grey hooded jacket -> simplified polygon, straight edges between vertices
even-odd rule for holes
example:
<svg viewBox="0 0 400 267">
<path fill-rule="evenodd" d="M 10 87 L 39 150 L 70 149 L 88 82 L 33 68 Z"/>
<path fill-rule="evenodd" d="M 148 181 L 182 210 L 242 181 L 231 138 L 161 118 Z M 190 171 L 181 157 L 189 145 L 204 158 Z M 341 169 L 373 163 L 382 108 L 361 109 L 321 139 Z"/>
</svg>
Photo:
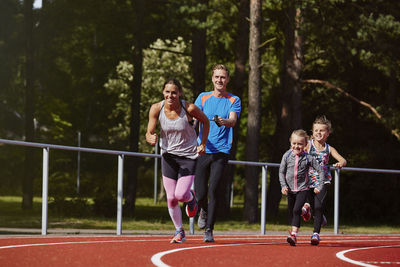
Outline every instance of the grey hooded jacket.
<svg viewBox="0 0 400 267">
<path fill-rule="evenodd" d="M 297 156 L 290 150 L 286 151 L 282 158 L 279 170 L 279 177 L 281 188 L 288 187 L 291 192 L 296 192 L 310 189 L 310 180 L 308 174 L 310 167 L 314 168 L 319 174 L 319 181 L 325 181 L 325 175 L 324 171 L 322 167 L 315 158 L 308 154 L 309 153 L 304 152 Z M 320 182 L 317 189 L 321 191 L 324 182 Z"/>
</svg>

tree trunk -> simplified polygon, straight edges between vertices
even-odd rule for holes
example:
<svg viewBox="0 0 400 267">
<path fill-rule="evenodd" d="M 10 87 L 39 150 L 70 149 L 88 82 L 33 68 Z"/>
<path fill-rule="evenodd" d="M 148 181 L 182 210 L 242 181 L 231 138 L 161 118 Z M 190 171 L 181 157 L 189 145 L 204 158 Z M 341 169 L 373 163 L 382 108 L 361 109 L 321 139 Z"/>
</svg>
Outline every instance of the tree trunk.
<svg viewBox="0 0 400 267">
<path fill-rule="evenodd" d="M 143 65 L 143 45 L 142 40 L 143 40 L 141 27 L 143 24 L 144 8 L 144 4 L 143 0 L 136 0 L 135 5 L 136 17 L 134 34 L 135 38 L 134 44 L 133 59 L 134 70 L 133 79 L 131 87 L 132 98 L 131 107 L 130 138 L 129 136 L 129 150 L 135 152 L 139 151 L 138 150 L 140 123 L 140 107 L 142 79 Z M 134 216 L 137 187 L 137 174 L 140 163 L 140 159 L 137 157 L 126 157 L 127 169 L 127 183 L 125 207 L 124 212 L 125 210 L 126 215 L 130 217 Z"/>
<path fill-rule="evenodd" d="M 249 15 L 249 0 L 241 0 L 239 5 L 238 28 L 235 44 L 235 67 L 234 76 L 232 77 L 233 93 L 243 100 L 243 95 L 246 77 L 246 63 L 248 59 L 249 33 L 249 23 L 248 19 Z M 219 194 L 220 200 L 217 202 L 220 203 L 218 207 L 218 215 L 225 217 L 229 216 L 233 181 L 236 167 L 235 165 L 231 165 L 227 168 L 223 182 L 223 194 Z M 230 154 L 230 159 L 235 159 L 237 150 L 238 138 L 240 130 L 240 117 L 233 130 L 233 139 L 232 148 Z"/>
<path fill-rule="evenodd" d="M 205 90 L 205 81 L 206 59 L 206 28 L 200 26 L 193 29 L 192 36 L 192 69 L 194 81 L 193 94 L 195 100 L 201 92 Z M 207 13 L 203 11 L 198 14 L 198 18 L 201 23 L 205 22 L 207 18 Z M 198 0 L 197 2 L 207 6 L 208 4 L 208 0 Z"/>
<path fill-rule="evenodd" d="M 261 115 L 261 55 L 260 51 L 261 37 L 261 21 L 262 17 L 261 0 L 250 0 L 250 26 L 249 49 L 249 65 L 250 69 L 249 73 L 248 106 L 248 119 L 246 145 L 246 161 L 259 161 L 259 143 Z M 246 166 L 245 200 L 244 215 L 246 220 L 250 223 L 256 223 L 258 219 L 258 193 L 259 171 L 259 167 Z"/>
<path fill-rule="evenodd" d="M 280 163 L 283 153 L 289 148 L 289 138 L 292 131 L 302 127 L 301 104 L 302 96 L 300 80 L 300 76 L 302 68 L 302 37 L 299 33 L 299 29 L 301 25 L 301 16 L 300 9 L 297 10 L 294 2 L 289 1 L 287 9 L 287 21 L 284 26 L 285 42 L 283 63 L 282 63 L 280 100 L 281 104 L 274 137 L 276 148 L 274 149 L 273 160 Z M 270 182 L 267 195 L 267 211 L 270 216 L 275 216 L 277 215 L 281 198 L 281 192 L 277 168 L 273 168 L 270 174 Z"/>
<path fill-rule="evenodd" d="M 33 0 L 26 0 L 24 3 L 24 7 L 25 41 L 25 117 L 25 140 L 30 142 L 34 141 L 34 102 L 35 104 L 34 95 L 34 79 L 33 66 L 34 62 L 33 39 Z M 34 172 L 32 172 L 34 164 L 32 156 L 32 148 L 26 148 L 24 162 L 24 173 L 22 191 L 23 191 L 22 208 L 25 209 L 32 209 L 33 205 L 33 190 Z"/>
</svg>

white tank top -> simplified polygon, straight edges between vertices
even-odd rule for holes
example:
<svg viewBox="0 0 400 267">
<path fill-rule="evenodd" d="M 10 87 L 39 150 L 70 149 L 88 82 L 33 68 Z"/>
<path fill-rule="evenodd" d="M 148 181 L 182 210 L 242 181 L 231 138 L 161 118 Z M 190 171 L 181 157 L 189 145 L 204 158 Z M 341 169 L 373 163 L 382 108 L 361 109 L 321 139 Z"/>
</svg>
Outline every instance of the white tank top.
<svg viewBox="0 0 400 267">
<path fill-rule="evenodd" d="M 172 120 L 168 118 L 165 114 L 164 105 L 164 100 L 161 104 L 162 106 L 159 116 L 159 120 L 161 128 L 160 142 L 161 150 L 161 154 L 168 153 L 189 158 L 194 159 L 198 157 L 197 148 L 197 136 L 195 130 L 192 125 L 190 125 L 187 117 L 186 112 L 182 106 L 179 116 L 176 119 Z M 182 101 L 182 105 L 185 105 L 185 101 Z"/>
</svg>

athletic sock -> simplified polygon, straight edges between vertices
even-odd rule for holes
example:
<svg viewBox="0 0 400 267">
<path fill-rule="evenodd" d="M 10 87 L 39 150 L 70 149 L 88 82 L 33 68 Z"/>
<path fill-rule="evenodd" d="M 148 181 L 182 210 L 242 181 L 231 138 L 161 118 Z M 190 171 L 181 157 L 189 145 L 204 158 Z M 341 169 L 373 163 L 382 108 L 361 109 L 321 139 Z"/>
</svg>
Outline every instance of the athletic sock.
<svg viewBox="0 0 400 267">
<path fill-rule="evenodd" d="M 181 209 L 179 205 L 176 205 L 176 206 L 172 208 L 168 208 L 169 213 L 173 223 L 176 228 L 181 228 L 182 226 L 182 218 Z"/>
</svg>

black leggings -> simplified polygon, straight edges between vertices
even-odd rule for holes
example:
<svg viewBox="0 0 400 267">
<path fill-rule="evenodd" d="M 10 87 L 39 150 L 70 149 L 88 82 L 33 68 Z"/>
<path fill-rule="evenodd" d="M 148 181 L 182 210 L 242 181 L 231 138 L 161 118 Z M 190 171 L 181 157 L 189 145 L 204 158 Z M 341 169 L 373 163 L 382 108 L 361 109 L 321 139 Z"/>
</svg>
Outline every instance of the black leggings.
<svg viewBox="0 0 400 267">
<path fill-rule="evenodd" d="M 217 189 L 223 175 L 224 169 L 227 164 L 229 155 L 224 153 L 215 153 L 213 154 L 208 154 L 202 155 L 198 157 L 197 161 L 194 184 L 196 195 L 198 202 L 199 207 L 207 212 L 207 218 L 206 229 L 210 228 L 212 231 L 216 220 L 216 215 Z"/>
<path fill-rule="evenodd" d="M 304 204 L 305 203 L 309 193 L 309 190 L 303 190 L 305 191 L 300 191 L 295 193 L 289 192 L 287 196 L 288 202 L 288 214 L 289 224 L 293 226 L 300 227 L 300 219 L 302 211 L 302 208 Z"/>
<path fill-rule="evenodd" d="M 321 228 L 323 214 L 325 209 L 325 203 L 327 192 L 329 185 L 330 184 L 325 184 L 322 188 L 319 194 L 315 194 L 312 188 L 310 191 L 310 196 L 309 194 L 310 200 L 310 202 L 312 213 L 314 217 L 314 232 L 319 233 Z"/>
</svg>

